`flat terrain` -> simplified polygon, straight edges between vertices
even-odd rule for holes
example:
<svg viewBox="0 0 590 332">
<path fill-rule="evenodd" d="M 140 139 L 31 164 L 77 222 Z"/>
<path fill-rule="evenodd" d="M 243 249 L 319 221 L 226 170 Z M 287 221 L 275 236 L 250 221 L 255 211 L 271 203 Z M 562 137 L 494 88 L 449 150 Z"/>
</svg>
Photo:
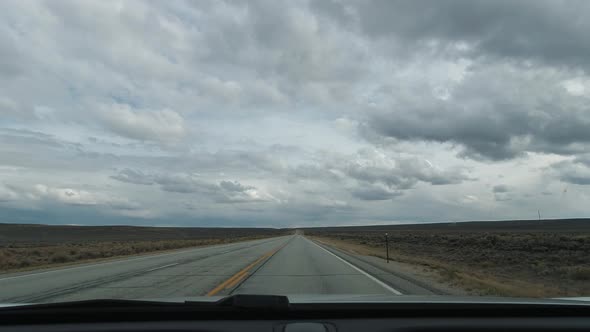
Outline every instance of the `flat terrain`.
<svg viewBox="0 0 590 332">
<path fill-rule="evenodd" d="M 163 254 L 124 258 L 112 261 L 41 270 L 31 272 L 0 275 L 0 303 L 46 302 L 98 298 L 149 298 L 182 298 L 200 296 L 217 296 L 235 293 L 280 294 L 379 294 L 388 295 L 411 294 L 432 294 L 430 290 L 413 285 L 406 280 L 400 280 L 375 266 L 365 265 L 355 257 L 319 245 L 300 235 L 291 235 L 265 239 L 191 249 Z"/>
<path fill-rule="evenodd" d="M 215 228 L 193 227 L 149 227 L 127 226 L 78 226 L 23 224 L 0 224 L 0 246 L 13 245 L 25 245 L 29 244 L 40 245 L 47 245 L 69 243 L 83 243 L 107 241 L 126 241 L 183 240 L 208 239 L 226 237 L 241 237 L 259 235 L 277 235 L 285 230 L 266 228 Z"/>
<path fill-rule="evenodd" d="M 75 300 L 95 298 L 159 298 L 227 295 L 234 293 L 284 294 L 340 294 L 435 295 L 453 294 L 545 297 L 584 296 L 590 295 L 590 220 L 548 220 L 544 221 L 513 221 L 381 226 L 278 229 L 162 228 L 115 226 L 101 227 L 18 225 L 0 225 L 0 303 Z M 387 231 L 392 262 L 385 262 L 385 235 Z"/>
<path fill-rule="evenodd" d="M 286 230 L 258 228 L 183 228 L 161 227 L 105 226 L 62 226 L 15 224 L 0 224 L 0 272 L 38 268 L 44 266 L 66 264 L 101 259 L 183 248 L 204 246 L 250 240 L 288 234 Z"/>
<path fill-rule="evenodd" d="M 578 296 L 590 294 L 590 220 L 586 219 L 567 220 L 480 222 L 388 226 L 313 228 L 304 230 L 306 234 L 341 248 L 379 257 L 385 257 L 385 233 L 389 233 L 390 255 L 395 261 L 414 265 L 437 274 L 437 282 L 441 282 L 475 295 L 528 296 L 538 297 L 555 296 Z"/>
</svg>

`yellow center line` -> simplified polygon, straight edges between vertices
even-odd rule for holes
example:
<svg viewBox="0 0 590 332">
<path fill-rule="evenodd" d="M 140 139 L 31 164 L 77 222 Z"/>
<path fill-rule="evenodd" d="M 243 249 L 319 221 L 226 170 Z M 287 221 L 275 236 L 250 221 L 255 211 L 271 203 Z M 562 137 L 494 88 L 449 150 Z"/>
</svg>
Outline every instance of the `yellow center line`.
<svg viewBox="0 0 590 332">
<path fill-rule="evenodd" d="M 240 274 L 240 275 L 227 285 L 227 288 L 231 288 L 238 284 L 248 273 L 250 269 L 256 265 L 263 260 L 273 255 L 276 251 L 277 250 L 274 251 L 265 255 L 261 257 L 249 266 L 247 270 Z"/>
<path fill-rule="evenodd" d="M 243 277 L 245 277 L 248 271 L 263 260 L 271 256 L 281 248 L 275 249 L 268 252 L 264 254 L 252 263 L 247 266 L 222 283 L 207 293 L 207 296 L 212 296 L 224 289 L 232 287 L 238 283 Z"/>
</svg>

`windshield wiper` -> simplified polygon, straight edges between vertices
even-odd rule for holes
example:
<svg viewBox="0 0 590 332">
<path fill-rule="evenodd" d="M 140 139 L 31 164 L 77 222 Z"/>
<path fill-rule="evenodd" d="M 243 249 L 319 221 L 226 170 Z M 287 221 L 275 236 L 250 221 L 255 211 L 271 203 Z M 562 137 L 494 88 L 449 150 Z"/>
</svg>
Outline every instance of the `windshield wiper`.
<svg viewBox="0 0 590 332">
<path fill-rule="evenodd" d="M 133 320 L 140 321 L 163 320 L 206 319 L 249 319 L 253 317 L 271 319 L 278 317 L 285 317 L 291 314 L 292 308 L 286 296 L 266 295 L 232 295 L 219 300 L 203 301 L 181 301 L 177 302 L 152 300 L 131 300 L 103 299 L 80 301 L 35 304 L 11 305 L 0 307 L 0 325 L 7 323 L 19 324 L 34 321 L 39 321 L 55 323 L 101 321 L 126 321 Z"/>
<path fill-rule="evenodd" d="M 115 308 L 157 307 L 208 308 L 226 308 L 260 310 L 286 310 L 290 307 L 288 297 L 276 295 L 254 295 L 240 294 L 225 297 L 217 301 L 190 301 L 178 302 L 147 300 L 104 299 L 48 303 L 13 305 L 8 305 L 0 310 L 29 309 L 67 309 L 71 308 L 84 309 Z"/>
</svg>

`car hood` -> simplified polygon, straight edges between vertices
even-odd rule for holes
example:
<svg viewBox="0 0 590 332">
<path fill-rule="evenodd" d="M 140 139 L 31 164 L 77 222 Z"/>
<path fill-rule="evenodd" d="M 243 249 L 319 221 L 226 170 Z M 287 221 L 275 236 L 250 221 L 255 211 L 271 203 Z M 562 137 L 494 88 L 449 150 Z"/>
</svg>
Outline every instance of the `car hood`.
<svg viewBox="0 0 590 332">
<path fill-rule="evenodd" d="M 542 304 L 568 304 L 584 302 L 590 306 L 590 297 L 545 298 L 523 298 L 501 297 L 467 296 L 415 295 L 395 295 L 363 294 L 325 294 L 321 295 L 315 294 L 286 294 L 290 303 L 360 303 L 364 302 L 369 303 L 496 303 L 531 304 L 535 303 Z M 153 299 L 143 299 L 148 300 L 171 302 L 197 301 L 208 302 L 214 302 L 224 298 L 224 296 L 203 296 L 201 297 L 167 298 Z"/>
</svg>

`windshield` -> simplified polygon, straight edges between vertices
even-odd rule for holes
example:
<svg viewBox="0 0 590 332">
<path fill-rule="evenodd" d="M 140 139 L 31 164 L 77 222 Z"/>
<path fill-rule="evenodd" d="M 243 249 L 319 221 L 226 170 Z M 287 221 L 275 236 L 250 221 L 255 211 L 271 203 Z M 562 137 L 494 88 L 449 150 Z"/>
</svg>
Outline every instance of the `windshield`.
<svg viewBox="0 0 590 332">
<path fill-rule="evenodd" d="M 394 299 L 410 295 L 560 298 L 590 296 L 590 197 L 590 1 L 356 1 L 334 0 L 257 1 L 47 1 L 0 1 L 0 304 L 52 302 L 95 299 L 149 299 L 182 300 L 240 294 L 271 294 L 313 299 Z"/>
</svg>

